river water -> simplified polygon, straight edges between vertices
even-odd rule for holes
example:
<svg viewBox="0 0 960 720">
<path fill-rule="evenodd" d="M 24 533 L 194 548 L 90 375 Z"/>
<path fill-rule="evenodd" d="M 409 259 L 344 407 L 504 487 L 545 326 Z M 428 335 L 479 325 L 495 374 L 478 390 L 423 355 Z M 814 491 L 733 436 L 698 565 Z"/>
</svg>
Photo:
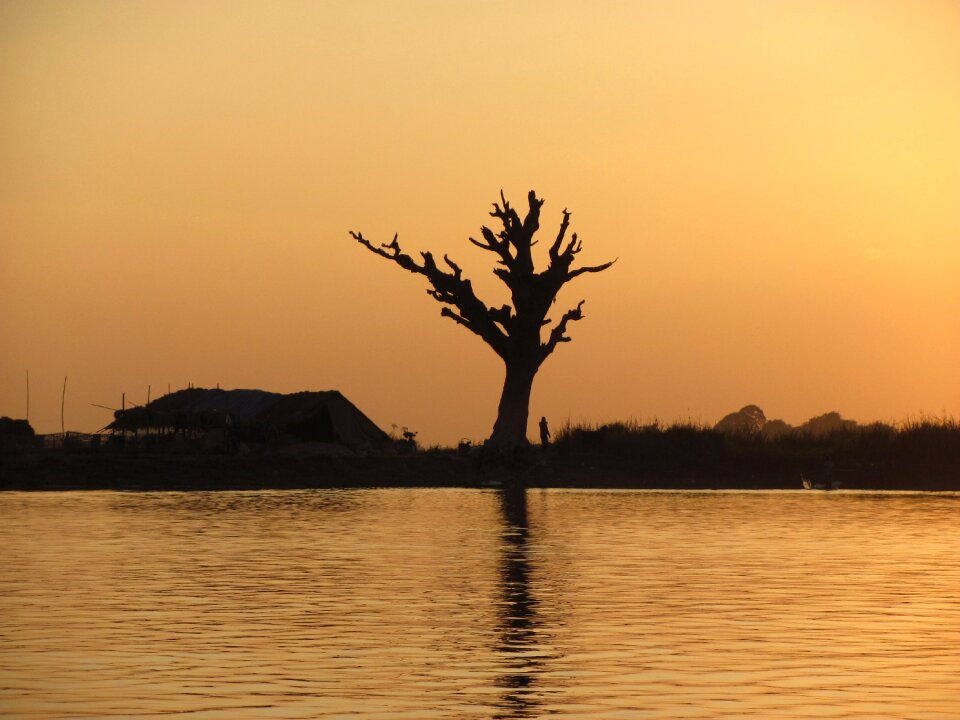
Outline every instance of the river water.
<svg viewBox="0 0 960 720">
<path fill-rule="evenodd" d="M 16 718 L 339 718 L 428 720 L 432 718 L 878 718 L 957 720 L 960 708 L 960 494 L 820 492 L 479 491 L 389 489 L 261 492 L 0 494 L 0 716 Z"/>
</svg>

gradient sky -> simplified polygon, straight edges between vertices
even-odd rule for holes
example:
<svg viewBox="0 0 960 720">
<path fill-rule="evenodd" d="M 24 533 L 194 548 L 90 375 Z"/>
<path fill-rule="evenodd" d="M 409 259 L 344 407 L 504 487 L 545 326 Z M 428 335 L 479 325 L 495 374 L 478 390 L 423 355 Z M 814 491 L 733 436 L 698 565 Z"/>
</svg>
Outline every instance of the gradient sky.
<svg viewBox="0 0 960 720">
<path fill-rule="evenodd" d="M 960 6 L 952 1 L 455 2 L 1 2 L 0 18 L 0 415 L 24 416 L 26 370 L 31 380 L 30 420 L 40 432 L 59 431 L 62 377 L 68 376 L 67 429 L 94 431 L 112 418 L 90 403 L 118 406 L 123 392 L 133 402 L 185 384 L 274 390 L 339 389 L 382 427 L 409 426 L 427 443 L 485 438 L 493 424 L 502 378 L 501 362 L 480 340 L 440 315 L 423 282 L 353 243 L 348 229 L 385 242 L 397 231 L 405 250 L 447 252 L 470 273 L 491 304 L 501 298 L 488 254 L 469 244 L 501 188 L 520 205 L 531 187 L 546 199 L 542 233 L 552 235 L 566 206 L 590 264 L 620 257 L 614 269 L 575 280 L 559 297 L 561 310 L 586 297 L 585 319 L 543 367 L 534 387 L 531 416 L 589 422 L 652 417 L 710 422 L 750 402 L 793 424 L 832 409 L 862 421 L 960 413 Z"/>
</svg>

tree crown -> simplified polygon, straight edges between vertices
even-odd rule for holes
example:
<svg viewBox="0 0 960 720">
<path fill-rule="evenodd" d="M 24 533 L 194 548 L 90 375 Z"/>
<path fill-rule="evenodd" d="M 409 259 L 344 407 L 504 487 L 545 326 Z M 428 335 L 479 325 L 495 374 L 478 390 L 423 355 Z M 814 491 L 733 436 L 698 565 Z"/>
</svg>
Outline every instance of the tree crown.
<svg viewBox="0 0 960 720">
<path fill-rule="evenodd" d="M 497 233 L 485 225 L 480 228 L 480 240 L 469 238 L 472 244 L 497 256 L 494 274 L 509 288 L 512 303 L 496 307 L 489 306 L 476 296 L 470 280 L 464 277 L 461 268 L 445 254 L 442 268 L 430 252 L 420 252 L 421 262 L 402 251 L 396 234 L 390 243 L 375 245 L 358 232 L 350 231 L 351 236 L 370 251 L 395 263 L 407 271 L 424 276 L 431 286 L 426 292 L 443 305 L 440 315 L 450 318 L 480 337 L 501 357 L 508 361 L 519 354 L 534 355 L 537 367 L 561 343 L 570 341 L 567 331 L 568 324 L 583 318 L 583 300 L 562 315 L 543 339 L 540 331 L 553 322 L 546 317 L 559 291 L 566 283 L 583 274 L 600 272 L 610 267 L 616 260 L 593 266 L 572 267 L 583 246 L 575 232 L 567 239 L 571 213 L 565 208 L 558 232 L 549 249 L 547 267 L 537 273 L 532 253 L 544 201 L 531 190 L 528 194 L 528 209 L 523 220 L 500 191 L 500 203 L 494 203 L 490 216 L 499 220 L 501 228 Z"/>
</svg>

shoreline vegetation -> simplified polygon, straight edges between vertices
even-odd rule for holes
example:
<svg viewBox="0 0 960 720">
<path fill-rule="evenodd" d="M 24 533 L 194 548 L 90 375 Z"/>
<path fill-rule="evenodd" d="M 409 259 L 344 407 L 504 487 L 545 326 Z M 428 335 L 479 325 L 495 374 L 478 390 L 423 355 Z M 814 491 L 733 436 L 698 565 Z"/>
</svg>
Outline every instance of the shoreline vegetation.
<svg viewBox="0 0 960 720">
<path fill-rule="evenodd" d="M 127 491 L 295 489 L 381 487 L 496 487 L 515 483 L 533 488 L 636 489 L 802 489 L 802 477 L 815 484 L 842 488 L 939 491 L 960 490 L 960 424 L 955 419 L 925 419 L 894 426 L 885 424 L 829 426 L 821 432 L 802 427 L 766 434 L 755 429 L 721 430 L 696 425 L 624 422 L 596 426 L 580 425 L 560 427 L 554 442 L 545 449 L 535 446 L 508 456 L 476 446 L 419 449 L 401 443 L 395 452 L 365 454 L 342 446 L 317 443 L 298 443 L 251 447 L 223 444 L 213 446 L 202 437 L 159 447 L 136 438 L 115 438 L 67 434 L 56 447 L 43 447 L 30 432 L 30 443 L 5 435 L 0 451 L 0 490 L 122 490 Z"/>
</svg>

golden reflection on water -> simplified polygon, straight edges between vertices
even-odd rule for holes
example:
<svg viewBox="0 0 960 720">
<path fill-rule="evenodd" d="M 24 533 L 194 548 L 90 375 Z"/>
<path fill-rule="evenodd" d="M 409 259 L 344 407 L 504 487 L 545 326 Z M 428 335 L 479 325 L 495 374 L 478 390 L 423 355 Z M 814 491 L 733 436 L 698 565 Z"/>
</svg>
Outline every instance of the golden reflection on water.
<svg viewBox="0 0 960 720">
<path fill-rule="evenodd" d="M 0 707 L 5 716 L 28 718 L 181 717 L 224 718 L 791 718 L 906 718 L 954 720 L 960 716 L 960 538 L 957 519 L 960 496 L 951 494 L 594 492 L 578 491 L 359 490 L 341 491 L 122 494 L 108 493 L 1 494 L 0 531 Z"/>
</svg>

